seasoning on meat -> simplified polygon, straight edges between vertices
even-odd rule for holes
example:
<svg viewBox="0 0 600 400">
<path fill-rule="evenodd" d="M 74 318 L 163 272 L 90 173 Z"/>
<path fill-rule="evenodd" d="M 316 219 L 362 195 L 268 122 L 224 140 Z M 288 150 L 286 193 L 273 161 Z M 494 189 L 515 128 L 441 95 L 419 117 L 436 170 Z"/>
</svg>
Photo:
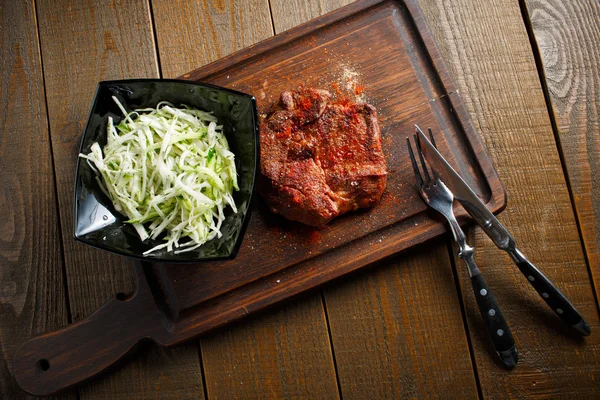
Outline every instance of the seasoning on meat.
<svg viewBox="0 0 600 400">
<path fill-rule="evenodd" d="M 322 227 L 337 216 L 356 209 L 372 207 L 379 201 L 386 186 L 387 169 L 382 150 L 380 131 L 375 109 L 372 105 L 353 102 L 347 99 L 332 100 L 329 91 L 301 87 L 297 90 L 282 92 L 279 102 L 275 104 L 261 124 L 261 176 L 259 182 L 259 191 L 271 210 L 288 218 L 313 226 Z"/>
</svg>

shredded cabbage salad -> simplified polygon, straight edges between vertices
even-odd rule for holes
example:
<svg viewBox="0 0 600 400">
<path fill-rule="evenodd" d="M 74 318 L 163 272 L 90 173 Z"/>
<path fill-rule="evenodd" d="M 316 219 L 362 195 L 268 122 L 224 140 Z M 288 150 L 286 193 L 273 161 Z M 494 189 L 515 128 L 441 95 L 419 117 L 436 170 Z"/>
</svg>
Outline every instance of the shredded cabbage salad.
<svg viewBox="0 0 600 400">
<path fill-rule="evenodd" d="M 116 127 L 112 118 L 108 116 L 107 143 L 102 149 L 97 142 L 92 145 L 89 154 L 80 154 L 97 174 L 96 179 L 104 192 L 112 201 L 116 210 L 130 218 L 126 222 L 132 224 L 142 241 L 149 238 L 156 239 L 163 233 L 165 242 L 146 251 L 145 256 L 164 248 L 177 254 L 195 249 L 213 238 L 222 236 L 220 229 L 225 217 L 224 208 L 228 205 L 237 213 L 237 209 L 232 196 L 233 190 L 239 190 L 234 155 L 230 150 L 222 129 L 214 115 L 185 106 L 178 108 L 167 102 L 160 102 L 155 108 L 141 109 L 128 113 L 117 98 L 112 96 L 125 117 Z"/>
</svg>

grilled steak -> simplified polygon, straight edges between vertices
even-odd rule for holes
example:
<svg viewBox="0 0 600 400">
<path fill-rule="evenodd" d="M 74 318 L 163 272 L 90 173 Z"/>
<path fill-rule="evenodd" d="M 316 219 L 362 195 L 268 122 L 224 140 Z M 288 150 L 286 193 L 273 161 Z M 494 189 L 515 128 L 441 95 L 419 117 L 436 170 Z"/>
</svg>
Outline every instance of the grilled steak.
<svg viewBox="0 0 600 400">
<path fill-rule="evenodd" d="M 345 100 L 333 101 L 329 92 L 310 88 L 301 88 L 295 91 L 284 92 L 263 121 L 260 128 L 261 154 L 261 176 L 259 182 L 259 191 L 271 210 L 288 218 L 313 226 L 322 227 L 335 217 L 350 211 L 375 205 L 385 189 L 387 170 L 382 150 L 380 132 L 375 108 L 368 104 L 360 104 Z"/>
</svg>

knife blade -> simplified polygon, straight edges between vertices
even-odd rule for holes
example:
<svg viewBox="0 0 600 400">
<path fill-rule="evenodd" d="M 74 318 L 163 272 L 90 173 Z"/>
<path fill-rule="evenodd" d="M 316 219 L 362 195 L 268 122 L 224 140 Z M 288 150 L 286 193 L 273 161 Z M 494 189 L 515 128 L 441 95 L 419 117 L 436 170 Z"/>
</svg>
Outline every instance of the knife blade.
<svg viewBox="0 0 600 400">
<path fill-rule="evenodd" d="M 484 204 L 473 190 L 451 166 L 427 138 L 418 126 L 416 126 L 422 149 L 426 159 L 442 180 L 450 189 L 454 193 L 455 197 L 499 248 L 505 250 L 513 246 L 515 242 L 513 237 Z"/>
<path fill-rule="evenodd" d="M 499 248 L 507 252 L 522 273 L 546 303 L 564 323 L 571 326 L 582 335 L 587 336 L 591 333 L 590 327 L 579 312 L 556 286 L 532 263 L 522 253 L 516 246 L 514 238 L 486 206 L 472 189 L 452 167 L 429 140 L 419 127 L 415 125 L 421 147 L 425 158 L 434 171 L 454 194 L 456 199 L 495 244 Z"/>
</svg>

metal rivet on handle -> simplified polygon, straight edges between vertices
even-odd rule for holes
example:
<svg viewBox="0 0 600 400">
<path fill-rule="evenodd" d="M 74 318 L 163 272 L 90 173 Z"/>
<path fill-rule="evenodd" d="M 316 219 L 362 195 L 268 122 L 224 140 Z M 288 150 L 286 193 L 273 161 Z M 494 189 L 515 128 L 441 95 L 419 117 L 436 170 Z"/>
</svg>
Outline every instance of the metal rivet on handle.
<svg viewBox="0 0 600 400">
<path fill-rule="evenodd" d="M 535 278 L 531 275 L 529 275 L 528 278 L 529 281 L 531 282 L 535 281 Z"/>
<path fill-rule="evenodd" d="M 481 296 L 486 296 L 487 294 L 487 290 L 485 289 L 481 289 L 480 292 Z"/>
<path fill-rule="evenodd" d="M 548 299 L 549 297 L 548 293 L 544 292 L 543 291 L 542 296 L 543 298 Z"/>
<path fill-rule="evenodd" d="M 502 335 L 503 337 L 504 331 L 502 329 L 498 329 L 497 331 L 497 335 L 501 337 Z"/>
<path fill-rule="evenodd" d="M 563 310 L 559 308 L 557 308 L 556 311 L 558 314 L 563 314 Z"/>
<path fill-rule="evenodd" d="M 496 313 L 494 309 L 490 309 L 488 312 L 488 313 L 490 316 L 494 316 Z"/>
</svg>

